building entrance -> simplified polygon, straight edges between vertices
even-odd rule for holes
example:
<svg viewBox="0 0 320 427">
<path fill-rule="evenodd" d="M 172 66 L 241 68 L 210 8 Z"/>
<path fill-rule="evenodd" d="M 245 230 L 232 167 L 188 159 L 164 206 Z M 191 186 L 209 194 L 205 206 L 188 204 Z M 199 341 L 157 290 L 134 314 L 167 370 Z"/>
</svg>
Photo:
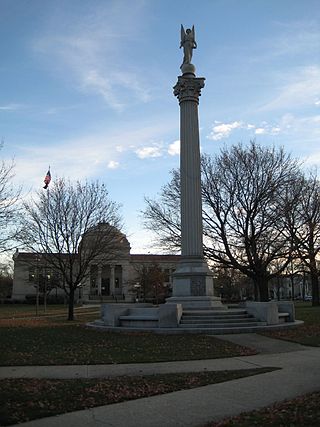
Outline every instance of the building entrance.
<svg viewBox="0 0 320 427">
<path fill-rule="evenodd" d="M 109 296 L 110 294 L 110 278 L 101 278 L 101 295 L 104 296 Z"/>
</svg>

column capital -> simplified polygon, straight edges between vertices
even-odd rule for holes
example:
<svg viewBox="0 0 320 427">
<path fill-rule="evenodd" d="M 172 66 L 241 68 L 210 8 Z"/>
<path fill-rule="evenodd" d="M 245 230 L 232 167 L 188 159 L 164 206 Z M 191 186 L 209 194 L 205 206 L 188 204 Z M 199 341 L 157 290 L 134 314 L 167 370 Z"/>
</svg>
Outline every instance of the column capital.
<svg viewBox="0 0 320 427">
<path fill-rule="evenodd" d="M 174 87 L 174 94 L 179 100 L 179 104 L 185 101 L 193 101 L 199 104 L 199 96 L 201 96 L 201 90 L 204 86 L 205 78 L 188 77 L 180 76 L 179 75 L 177 84 Z"/>
</svg>

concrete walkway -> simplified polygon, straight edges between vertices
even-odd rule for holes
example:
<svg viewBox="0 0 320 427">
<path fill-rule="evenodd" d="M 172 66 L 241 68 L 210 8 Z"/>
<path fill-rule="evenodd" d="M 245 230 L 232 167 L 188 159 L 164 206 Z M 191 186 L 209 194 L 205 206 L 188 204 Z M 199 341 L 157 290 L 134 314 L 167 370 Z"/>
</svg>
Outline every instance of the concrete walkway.
<svg viewBox="0 0 320 427">
<path fill-rule="evenodd" d="M 123 375 L 135 375 L 176 372 L 188 372 L 210 370 L 248 369 L 254 367 L 278 367 L 283 369 L 257 376 L 244 378 L 223 383 L 210 385 L 190 390 L 185 390 L 172 393 L 84 410 L 49 418 L 45 418 L 18 425 L 24 427 L 107 427 L 163 427 L 190 426 L 199 427 L 208 422 L 266 406 L 275 402 L 298 396 L 311 391 L 320 390 L 320 348 L 310 348 L 253 334 L 241 334 L 239 335 L 228 335 L 219 337 L 238 344 L 256 348 L 261 351 L 260 355 L 222 359 L 142 364 L 46 367 L 14 367 L 0 368 L 0 378 L 17 377 L 32 378 L 90 378 Z"/>
</svg>

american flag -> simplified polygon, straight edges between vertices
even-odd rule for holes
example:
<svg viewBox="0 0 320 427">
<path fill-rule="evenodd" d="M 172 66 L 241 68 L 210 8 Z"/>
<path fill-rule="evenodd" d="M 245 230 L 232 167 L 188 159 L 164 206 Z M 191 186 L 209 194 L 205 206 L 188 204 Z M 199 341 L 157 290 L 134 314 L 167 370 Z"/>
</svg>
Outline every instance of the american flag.
<svg viewBox="0 0 320 427">
<path fill-rule="evenodd" d="M 51 176 L 50 169 L 49 169 L 44 179 L 45 186 L 42 188 L 47 189 L 49 184 L 51 180 Z"/>
</svg>

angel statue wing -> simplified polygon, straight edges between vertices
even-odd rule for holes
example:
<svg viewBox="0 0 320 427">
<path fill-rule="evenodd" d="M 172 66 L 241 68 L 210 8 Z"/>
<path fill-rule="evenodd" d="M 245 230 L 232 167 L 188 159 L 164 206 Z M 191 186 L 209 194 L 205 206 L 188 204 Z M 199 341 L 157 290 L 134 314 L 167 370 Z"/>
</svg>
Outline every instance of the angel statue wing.
<svg viewBox="0 0 320 427">
<path fill-rule="evenodd" d="M 194 26 L 193 24 L 191 32 L 193 41 L 195 42 L 195 31 Z"/>
<path fill-rule="evenodd" d="M 182 24 L 181 27 L 181 42 L 180 47 L 182 47 L 186 34 L 184 28 Z"/>
</svg>

